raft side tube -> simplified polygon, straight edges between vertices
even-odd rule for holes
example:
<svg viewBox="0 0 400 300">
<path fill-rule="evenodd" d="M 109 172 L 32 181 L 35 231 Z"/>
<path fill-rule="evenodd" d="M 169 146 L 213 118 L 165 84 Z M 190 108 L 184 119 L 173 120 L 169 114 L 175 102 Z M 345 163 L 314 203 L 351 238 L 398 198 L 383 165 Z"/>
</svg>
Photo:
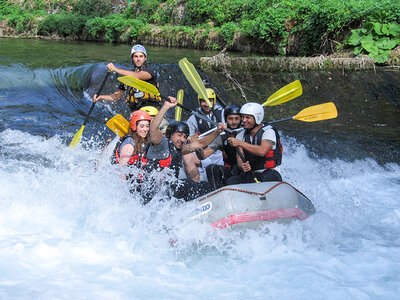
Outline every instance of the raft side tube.
<svg viewBox="0 0 400 300">
<path fill-rule="evenodd" d="M 260 183 L 255 183 L 234 185 L 221 188 L 195 200 L 199 202 L 199 207 L 203 207 L 202 213 L 191 217 L 197 219 L 201 222 L 209 223 L 212 227 L 221 228 L 229 227 L 232 229 L 257 229 L 262 223 L 269 222 L 289 223 L 296 219 L 305 220 L 311 215 L 315 213 L 315 209 L 311 201 L 303 194 L 295 188 L 286 182 L 264 182 Z M 209 203 L 206 210 L 204 210 L 204 203 Z"/>
</svg>

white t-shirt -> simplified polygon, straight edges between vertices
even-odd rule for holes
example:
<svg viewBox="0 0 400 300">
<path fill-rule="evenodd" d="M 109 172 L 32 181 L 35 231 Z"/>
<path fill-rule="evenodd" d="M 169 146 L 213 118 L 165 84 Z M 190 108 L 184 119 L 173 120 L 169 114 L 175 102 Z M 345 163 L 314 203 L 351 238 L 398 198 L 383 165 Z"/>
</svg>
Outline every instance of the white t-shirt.
<svg viewBox="0 0 400 300">
<path fill-rule="evenodd" d="M 268 125 L 263 127 L 264 132 L 262 136 L 262 140 L 269 140 L 271 143 L 272 141 L 272 150 L 275 150 L 276 148 L 276 136 L 275 132 L 270 125 Z M 238 134 L 236 138 L 240 140 L 244 141 L 244 137 L 245 129 Z M 273 168 L 273 169 L 279 172 L 280 172 L 280 168 L 278 167 Z M 263 170 L 257 170 L 254 172 L 261 172 L 265 170 Z M 253 142 L 253 139 L 250 135 L 250 141 Z"/>
</svg>

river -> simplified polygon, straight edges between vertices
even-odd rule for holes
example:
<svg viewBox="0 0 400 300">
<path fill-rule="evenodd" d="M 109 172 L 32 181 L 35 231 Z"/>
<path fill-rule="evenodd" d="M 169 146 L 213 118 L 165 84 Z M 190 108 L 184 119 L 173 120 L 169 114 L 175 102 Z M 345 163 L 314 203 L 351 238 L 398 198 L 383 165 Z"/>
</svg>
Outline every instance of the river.
<svg viewBox="0 0 400 300">
<path fill-rule="evenodd" d="M 118 171 L 102 159 L 95 169 L 105 139 L 113 135 L 105 125 L 106 120 L 118 113 L 129 113 L 122 103 L 110 104 L 98 103 L 84 131 L 81 145 L 72 150 L 67 146 L 81 125 L 91 105 L 91 97 L 105 74 L 105 64 L 110 60 L 129 67 L 129 46 L 105 44 L 55 41 L 0 39 L 0 299 L 7 299 L 323 299 L 397 299 L 400 292 L 400 175 L 398 140 L 398 103 L 389 103 L 384 99 L 375 105 L 385 122 L 373 120 L 373 125 L 361 123 L 371 116 L 357 117 L 358 104 L 347 106 L 339 99 L 333 99 L 338 106 L 340 119 L 306 124 L 294 121 L 280 125 L 284 147 L 284 159 L 281 169 L 282 177 L 313 200 L 317 213 L 304 221 L 296 221 L 289 225 L 270 224 L 257 231 L 233 232 L 228 229 L 213 231 L 205 225 L 195 224 L 183 226 L 192 207 L 179 209 L 170 202 L 154 201 L 143 207 L 118 176 Z M 178 59 L 185 57 L 194 62 L 201 56 L 216 54 L 202 51 L 148 47 L 149 61 L 161 67 L 161 93 L 173 95 L 182 87 L 185 92 L 185 104 L 195 107 L 195 95 L 177 66 Z M 310 91 L 315 74 L 302 73 L 286 75 L 270 75 L 268 89 L 257 88 L 260 99 L 266 98 L 276 90 L 295 79 L 302 80 L 306 100 L 299 99 L 267 111 L 277 117 L 290 116 L 306 106 L 333 100 L 320 96 L 326 94 L 324 85 Z M 215 74 L 201 74 L 218 86 L 225 98 L 231 97 L 231 92 L 223 90 L 223 80 L 214 78 Z M 373 90 L 379 101 L 384 94 L 397 95 L 398 87 L 394 86 L 392 91 Z M 118 83 L 114 76 L 106 85 L 106 91 L 113 91 Z M 344 90 L 343 80 L 337 85 L 330 79 L 330 89 Z M 320 81 L 329 80 L 329 74 L 318 77 Z M 368 79 L 368 88 L 372 90 L 374 79 Z M 344 120 L 351 120 L 345 127 L 341 126 Z M 171 239 L 179 240 L 173 247 Z"/>
</svg>

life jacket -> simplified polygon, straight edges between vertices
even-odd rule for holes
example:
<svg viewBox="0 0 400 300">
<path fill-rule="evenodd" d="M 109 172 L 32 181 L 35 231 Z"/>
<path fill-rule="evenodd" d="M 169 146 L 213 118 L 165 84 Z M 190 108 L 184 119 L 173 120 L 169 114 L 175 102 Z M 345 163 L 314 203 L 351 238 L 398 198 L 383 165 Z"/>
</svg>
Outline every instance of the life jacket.
<svg viewBox="0 0 400 300">
<path fill-rule="evenodd" d="M 162 100 L 160 96 L 156 96 L 152 94 L 135 89 L 131 87 L 128 89 L 128 93 L 126 101 L 131 111 L 139 110 L 141 108 L 145 106 L 153 106 L 159 110 L 162 105 Z M 145 81 L 153 85 L 158 89 L 159 85 L 158 80 L 159 74 L 157 71 L 157 76 L 153 76 L 150 80 Z M 147 69 L 143 66 L 141 67 L 136 67 L 135 72 L 138 72 Z"/>
<path fill-rule="evenodd" d="M 222 135 L 221 134 L 221 138 L 223 146 L 223 153 L 222 153 L 225 167 L 231 168 L 236 165 L 237 165 L 236 152 L 235 147 L 231 146 L 228 142 L 228 138 L 232 136 L 227 133 Z M 236 136 L 236 134 L 233 135 Z"/>
<path fill-rule="evenodd" d="M 198 133 L 201 134 L 209 130 L 215 126 L 211 124 L 202 119 L 197 116 L 195 116 L 198 126 Z M 222 120 L 222 109 L 215 109 L 214 111 L 213 109 L 211 120 L 215 122 L 221 122 Z M 206 116 L 203 112 L 201 108 L 202 107 L 200 107 L 195 110 L 197 111 L 205 116 Z"/>
<path fill-rule="evenodd" d="M 274 130 L 276 137 L 276 149 L 274 150 L 270 149 L 264 157 L 257 156 L 243 149 L 245 156 L 246 160 L 249 161 L 250 165 L 253 170 L 259 170 L 273 168 L 281 164 L 282 159 L 282 155 L 283 149 L 278 131 L 274 127 L 270 126 L 270 128 Z M 246 130 L 244 134 L 244 141 L 250 144 L 256 145 L 260 145 L 262 140 L 262 136 L 265 131 L 262 126 L 256 133 L 254 137 L 253 142 L 251 142 L 251 138 L 250 131 Z"/>
<path fill-rule="evenodd" d="M 148 159 L 145 154 L 143 159 L 144 163 L 144 169 L 147 171 L 157 170 L 161 170 L 165 168 L 169 168 L 174 171 L 175 176 L 178 177 L 179 173 L 182 163 L 182 157 L 183 159 L 182 151 L 181 149 L 177 149 L 170 139 L 168 139 L 168 144 L 169 152 L 167 157 L 163 159 Z"/>
<path fill-rule="evenodd" d="M 142 153 L 138 153 L 134 155 L 133 154 L 127 164 L 133 166 L 135 166 L 140 167 L 144 162 L 144 154 L 148 146 L 146 146 L 143 151 Z M 126 135 L 120 139 L 117 143 L 114 149 L 113 154 L 111 158 L 111 164 L 118 164 L 119 162 L 120 157 L 119 152 L 121 144 L 124 142 L 126 138 L 131 137 L 128 135 Z"/>
</svg>

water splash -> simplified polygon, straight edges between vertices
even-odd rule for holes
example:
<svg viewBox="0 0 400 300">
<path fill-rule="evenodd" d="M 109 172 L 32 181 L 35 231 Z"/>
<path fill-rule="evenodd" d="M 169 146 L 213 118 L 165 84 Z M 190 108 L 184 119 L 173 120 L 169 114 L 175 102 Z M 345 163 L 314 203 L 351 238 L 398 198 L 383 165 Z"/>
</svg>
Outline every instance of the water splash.
<svg viewBox="0 0 400 300">
<path fill-rule="evenodd" d="M 246 297 L 263 298 L 267 295 L 286 298 L 311 296 L 320 297 L 391 298 L 398 294 L 398 274 L 399 222 L 398 201 L 400 168 L 398 164 L 379 165 L 370 159 L 350 163 L 338 160 L 315 159 L 293 139 L 284 137 L 286 148 L 282 172 L 285 179 L 297 187 L 313 201 L 318 212 L 304 222 L 295 222 L 289 225 L 267 224 L 259 231 L 235 232 L 211 229 L 206 225 L 188 221 L 194 202 L 181 206 L 175 201 L 161 197 L 145 206 L 140 205 L 140 196 L 130 194 L 128 185 L 120 179 L 118 168 L 103 164 L 95 170 L 100 151 L 100 145 L 84 144 L 71 151 L 57 135 L 49 139 L 14 130 L 6 130 L 0 133 L 0 182 L 2 189 L 0 200 L 0 274 L 1 295 L 6 298 L 47 297 L 62 293 L 66 298 L 75 297 L 128 299 L 134 297 L 144 298 L 175 297 L 212 298 L 216 296 L 240 298 Z M 158 289 L 153 288 L 155 281 Z"/>
</svg>

